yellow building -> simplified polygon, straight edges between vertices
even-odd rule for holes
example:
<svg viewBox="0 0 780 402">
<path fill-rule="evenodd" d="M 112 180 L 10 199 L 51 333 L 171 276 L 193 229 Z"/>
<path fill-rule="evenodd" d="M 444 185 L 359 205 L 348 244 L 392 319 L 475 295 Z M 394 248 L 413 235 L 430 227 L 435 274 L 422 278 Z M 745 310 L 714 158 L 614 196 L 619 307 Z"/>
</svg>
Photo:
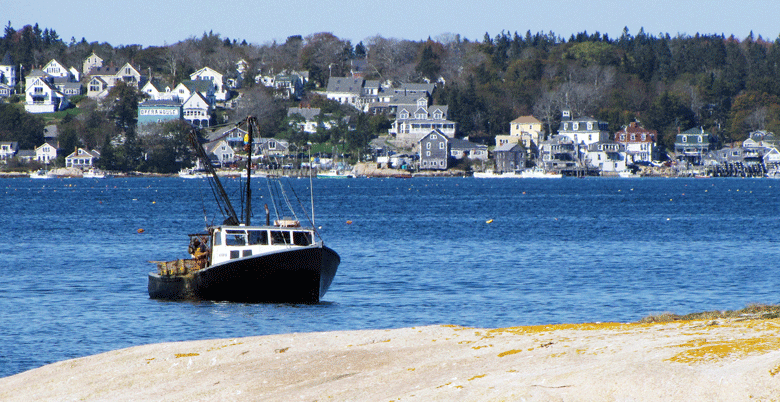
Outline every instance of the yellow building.
<svg viewBox="0 0 780 402">
<path fill-rule="evenodd" d="M 510 123 L 510 135 L 496 135 L 496 147 L 512 143 L 522 143 L 525 148 L 529 150 L 537 149 L 539 144 L 542 139 L 542 124 L 539 120 L 532 116 L 520 116 Z"/>
</svg>

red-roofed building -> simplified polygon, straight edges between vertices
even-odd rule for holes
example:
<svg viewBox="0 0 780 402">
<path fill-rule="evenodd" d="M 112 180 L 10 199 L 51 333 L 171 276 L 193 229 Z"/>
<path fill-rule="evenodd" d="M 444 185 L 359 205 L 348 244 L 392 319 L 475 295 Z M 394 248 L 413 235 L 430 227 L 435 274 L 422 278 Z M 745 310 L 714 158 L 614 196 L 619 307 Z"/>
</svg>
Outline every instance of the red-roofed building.
<svg viewBox="0 0 780 402">
<path fill-rule="evenodd" d="M 633 122 L 621 130 L 615 133 L 615 141 L 625 145 L 627 156 L 628 154 L 628 163 L 632 163 L 642 161 L 647 162 L 651 162 L 653 158 L 653 151 L 658 135 L 656 131 L 647 129 L 643 127 L 639 126 L 637 122 Z"/>
</svg>

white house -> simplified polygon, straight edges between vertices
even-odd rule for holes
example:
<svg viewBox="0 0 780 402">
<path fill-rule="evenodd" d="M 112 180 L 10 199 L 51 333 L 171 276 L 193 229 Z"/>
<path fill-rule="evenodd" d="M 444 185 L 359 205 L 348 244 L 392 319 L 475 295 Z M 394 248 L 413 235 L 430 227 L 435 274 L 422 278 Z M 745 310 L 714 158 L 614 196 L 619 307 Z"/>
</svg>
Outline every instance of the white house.
<svg viewBox="0 0 780 402">
<path fill-rule="evenodd" d="M 51 113 L 65 108 L 68 104 L 65 95 L 59 91 L 50 83 L 45 74 L 36 74 L 35 76 L 27 78 L 27 84 L 25 94 L 25 110 L 30 113 Z"/>
<path fill-rule="evenodd" d="M 56 147 L 52 143 L 44 142 L 43 144 L 35 148 L 35 160 L 42 163 L 47 164 L 47 165 L 56 159 L 57 155 L 57 151 Z"/>
<path fill-rule="evenodd" d="M 206 80 L 211 82 L 214 87 L 213 95 L 217 101 L 223 101 L 227 100 L 228 91 L 223 79 L 223 74 L 220 73 L 208 67 L 204 67 L 190 75 L 190 79 L 194 81 Z"/>
<path fill-rule="evenodd" d="M 605 141 L 590 144 L 587 148 L 587 152 L 585 156 L 586 163 L 591 166 L 596 167 L 603 172 L 620 172 L 626 170 L 626 154 L 624 145 L 613 141 Z"/>
<path fill-rule="evenodd" d="M 602 122 L 590 117 L 584 117 L 573 119 L 570 110 L 563 110 L 561 122 L 559 127 L 558 134 L 571 139 L 576 144 L 590 145 L 599 142 L 609 141 L 609 134 L 606 122 Z"/>
<path fill-rule="evenodd" d="M 12 157 L 19 151 L 19 147 L 18 142 L 14 141 L 13 142 L 9 141 L 0 142 L 0 160 L 8 159 Z"/>
<path fill-rule="evenodd" d="M 196 127 L 208 127 L 210 123 L 211 110 L 212 111 L 210 102 L 199 92 L 194 92 L 184 103 L 182 106 L 182 118 L 189 122 L 192 125 Z"/>
<path fill-rule="evenodd" d="M 140 90 L 145 94 L 152 100 L 162 100 L 171 101 L 180 99 L 173 90 L 170 86 L 156 79 L 148 80 Z"/>
<path fill-rule="evenodd" d="M 348 104 L 359 109 L 359 104 L 358 100 L 363 94 L 363 90 L 364 78 L 338 77 L 331 77 L 328 81 L 326 92 L 327 99 L 331 99 L 343 104 Z"/>
<path fill-rule="evenodd" d="M 0 83 L 12 89 L 16 86 L 17 82 L 16 66 L 10 53 L 11 52 L 6 52 L 3 58 L 0 62 Z"/>
</svg>

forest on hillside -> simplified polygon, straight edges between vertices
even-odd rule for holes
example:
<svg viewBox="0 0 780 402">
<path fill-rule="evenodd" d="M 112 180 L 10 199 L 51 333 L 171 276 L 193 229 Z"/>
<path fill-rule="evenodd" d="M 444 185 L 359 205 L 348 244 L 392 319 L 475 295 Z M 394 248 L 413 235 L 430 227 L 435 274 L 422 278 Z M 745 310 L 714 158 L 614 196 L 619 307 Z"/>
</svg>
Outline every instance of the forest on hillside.
<svg viewBox="0 0 780 402">
<path fill-rule="evenodd" d="M 41 29 L 36 25 L 15 30 L 9 23 L 0 42 L 0 56 L 8 51 L 25 72 L 54 58 L 68 66 L 79 68 L 84 59 L 94 51 L 109 64 L 121 65 L 129 61 L 146 74 L 174 83 L 188 78 L 189 74 L 206 65 L 230 77 L 236 75 L 235 62 L 244 58 L 252 72 L 275 73 L 287 70 L 310 71 L 310 89 L 326 87 L 329 76 L 347 76 L 352 59 L 365 59 L 369 67 L 367 79 L 397 82 L 440 82 L 434 96 L 434 103 L 449 105 L 449 117 L 458 123 L 458 136 L 489 143 L 496 134 L 508 133 L 510 120 L 530 113 L 545 123 L 550 133 L 556 131 L 561 108 L 570 108 L 575 116 L 591 116 L 609 123 L 611 133 L 634 121 L 659 132 L 662 146 L 672 147 L 676 132 L 699 126 L 717 135 L 723 144 L 744 140 L 753 129 L 780 132 L 780 38 L 770 42 L 751 33 L 747 38 L 712 34 L 681 35 L 633 33 L 626 27 L 618 38 L 584 32 L 564 38 L 554 33 L 505 31 L 472 41 L 451 33 L 422 41 L 413 41 L 375 36 L 355 44 L 326 33 L 290 37 L 283 43 L 252 44 L 210 32 L 163 47 L 119 46 L 73 38 L 66 42 L 52 29 Z M 266 119 L 283 120 L 284 113 L 268 113 Z M 281 122 L 273 121 L 266 124 L 271 135 Z M 297 103 L 323 103 L 310 96 Z M 245 91 L 252 91 L 253 80 L 244 80 Z M 382 127 L 371 123 L 366 127 Z"/>
</svg>

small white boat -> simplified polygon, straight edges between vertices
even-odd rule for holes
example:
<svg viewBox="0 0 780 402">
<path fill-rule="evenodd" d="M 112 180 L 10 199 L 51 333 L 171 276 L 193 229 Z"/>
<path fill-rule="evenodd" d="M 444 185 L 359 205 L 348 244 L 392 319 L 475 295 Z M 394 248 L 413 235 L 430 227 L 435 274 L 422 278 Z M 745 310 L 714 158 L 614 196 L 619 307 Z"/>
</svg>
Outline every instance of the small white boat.
<svg viewBox="0 0 780 402">
<path fill-rule="evenodd" d="M 520 178 L 554 178 L 559 179 L 564 176 L 560 173 L 549 172 L 541 168 L 536 167 L 531 169 L 526 169 L 520 172 Z"/>
<path fill-rule="evenodd" d="M 355 178 L 354 174 L 350 172 L 346 172 L 342 170 L 335 169 L 331 169 L 326 172 L 317 173 L 317 178 Z"/>
<path fill-rule="evenodd" d="M 182 169 L 178 174 L 179 178 L 189 179 L 202 179 L 207 177 L 207 173 L 204 171 L 192 169 Z"/>
<path fill-rule="evenodd" d="M 88 170 L 83 172 L 82 178 L 87 178 L 97 178 L 95 179 L 110 177 L 110 175 L 103 171 L 96 169 L 90 169 Z"/>
<path fill-rule="evenodd" d="M 47 179 L 56 178 L 56 176 L 50 171 L 44 169 L 40 169 L 34 173 L 30 174 L 29 178 L 34 179 Z"/>
<path fill-rule="evenodd" d="M 637 178 L 641 177 L 640 175 L 629 170 L 624 170 L 626 171 L 620 171 L 618 172 L 618 176 L 622 178 Z"/>
</svg>

